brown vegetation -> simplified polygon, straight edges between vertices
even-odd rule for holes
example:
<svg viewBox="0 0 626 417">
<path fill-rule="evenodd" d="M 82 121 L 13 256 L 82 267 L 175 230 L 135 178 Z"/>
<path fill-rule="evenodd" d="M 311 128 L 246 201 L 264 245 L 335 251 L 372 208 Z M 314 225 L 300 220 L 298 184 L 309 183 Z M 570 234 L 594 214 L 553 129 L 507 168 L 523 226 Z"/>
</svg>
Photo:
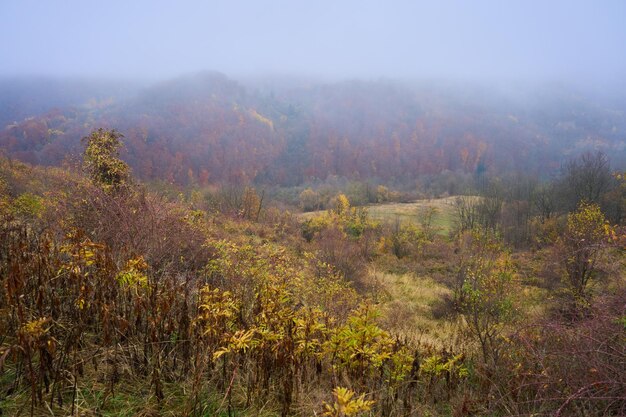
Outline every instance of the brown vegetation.
<svg viewBox="0 0 626 417">
<path fill-rule="evenodd" d="M 558 205 L 548 215 L 543 204 L 535 204 L 534 193 L 514 193 L 491 178 L 482 195 L 455 200 L 459 223 L 448 235 L 438 233 L 428 212 L 420 212 L 418 221 L 379 222 L 341 193 L 332 197 L 332 210 L 315 213 L 300 221 L 270 205 L 263 192 L 250 187 L 219 190 L 213 202 L 192 194 L 171 199 L 151 192 L 127 177 L 109 176 L 106 170 L 120 168 L 114 147 L 99 155 L 106 163 L 88 165 L 89 178 L 60 169 L 35 167 L 1 158 L 0 162 L 0 412 L 9 415 L 323 415 L 415 416 L 420 415 L 623 415 L 626 411 L 626 347 L 623 226 L 608 224 L 601 207 L 607 193 L 620 193 L 620 182 L 605 191 L 599 203 L 581 202 L 571 214 Z M 557 279 L 550 285 L 539 282 L 545 269 L 551 269 Z M 107 136 L 101 130 L 94 140 Z"/>
</svg>

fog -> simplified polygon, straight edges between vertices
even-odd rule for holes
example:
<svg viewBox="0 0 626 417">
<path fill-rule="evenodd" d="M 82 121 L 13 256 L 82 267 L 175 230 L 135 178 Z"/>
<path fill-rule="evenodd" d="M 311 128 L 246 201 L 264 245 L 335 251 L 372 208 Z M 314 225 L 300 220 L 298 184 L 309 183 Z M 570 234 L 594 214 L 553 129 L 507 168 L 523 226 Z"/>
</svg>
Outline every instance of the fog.
<svg viewBox="0 0 626 417">
<path fill-rule="evenodd" d="M 218 70 L 236 78 L 270 74 L 342 78 L 369 78 L 384 77 L 408 79 L 430 78 L 460 80 L 554 80 L 604 86 L 623 80 L 626 73 L 626 24 L 626 1 L 429 1 L 293 1 L 162 1 L 158 0 L 108 1 L 66 0 L 53 1 L 25 0 L 16 1 L 2 0 L 0 6 L 0 76 L 28 75 L 132 78 L 146 80 L 157 80 L 200 70 Z"/>
</svg>

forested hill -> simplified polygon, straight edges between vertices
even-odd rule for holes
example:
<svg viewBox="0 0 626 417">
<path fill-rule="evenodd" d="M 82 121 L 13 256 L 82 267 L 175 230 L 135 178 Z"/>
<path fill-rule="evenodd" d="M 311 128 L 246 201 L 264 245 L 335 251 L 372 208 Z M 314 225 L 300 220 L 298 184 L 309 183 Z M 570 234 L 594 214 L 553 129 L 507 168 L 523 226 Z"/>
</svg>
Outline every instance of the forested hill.
<svg viewBox="0 0 626 417">
<path fill-rule="evenodd" d="M 57 83 L 57 89 L 74 92 L 63 99 L 46 82 L 13 85 L 0 102 L 0 121 L 7 124 L 0 129 L 0 150 L 11 157 L 35 164 L 58 165 L 68 156 L 81 154 L 80 139 L 97 127 L 114 128 L 124 134 L 126 147 L 121 156 L 132 166 L 134 175 L 145 180 L 160 179 L 181 184 L 201 184 L 248 181 L 295 185 L 312 178 L 325 178 L 330 175 L 400 181 L 426 174 L 436 174 L 447 170 L 471 173 L 485 171 L 499 172 L 515 170 L 547 175 L 556 171 L 564 160 L 589 149 L 599 149 L 611 155 L 613 165 L 620 167 L 626 163 L 626 114 L 624 110 L 564 89 L 527 88 L 523 96 L 491 88 L 456 89 L 450 86 L 377 81 L 312 82 L 306 81 L 239 82 L 217 73 L 201 73 L 164 82 L 142 89 L 129 85 L 104 83 L 88 88 L 85 84 Z M 9 82 L 0 85 L 6 94 Z"/>
</svg>

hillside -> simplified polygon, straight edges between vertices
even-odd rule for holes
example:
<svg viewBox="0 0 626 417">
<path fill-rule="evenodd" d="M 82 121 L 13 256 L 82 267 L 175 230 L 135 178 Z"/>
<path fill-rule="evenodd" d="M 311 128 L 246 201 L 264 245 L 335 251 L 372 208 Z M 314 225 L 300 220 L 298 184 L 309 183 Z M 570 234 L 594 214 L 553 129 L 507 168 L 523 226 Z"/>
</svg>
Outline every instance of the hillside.
<svg viewBox="0 0 626 417">
<path fill-rule="evenodd" d="M 495 224 L 489 216 L 495 196 L 451 198 L 406 204 L 382 204 L 362 210 L 339 193 L 332 209 L 299 219 L 263 200 L 254 188 L 243 189 L 237 209 L 215 210 L 196 191 L 170 199 L 145 188 L 115 155 L 119 137 L 103 129 L 89 135 L 82 172 L 31 165 L 0 157 L 0 415 L 294 416 L 389 416 L 448 415 L 469 416 L 542 415 L 582 410 L 588 415 L 622 415 L 626 409 L 624 299 L 626 230 L 608 223 L 598 204 L 581 203 L 573 212 L 560 211 L 547 215 L 518 200 L 501 201 Z M 621 179 L 606 195 L 626 195 L 626 182 Z M 513 250 L 510 236 L 524 237 L 525 246 Z M 439 208 L 445 217 L 430 217 L 428 207 Z M 224 193 L 213 198 L 233 199 Z"/>
<path fill-rule="evenodd" d="M 110 86 L 112 100 L 97 100 L 104 94 L 76 86 L 76 95 L 59 99 L 40 97 L 39 87 L 22 88 L 23 96 L 37 103 L 10 110 L 10 118 L 27 117 L 4 126 L 0 133 L 0 148 L 9 156 L 35 164 L 58 165 L 72 155 L 80 155 L 80 139 L 97 127 L 115 128 L 125 135 L 126 149 L 122 156 L 133 168 L 134 175 L 144 180 L 162 180 L 183 185 L 231 183 L 298 185 L 315 178 L 323 180 L 333 175 L 354 179 L 376 178 L 383 181 L 406 182 L 421 176 L 446 172 L 477 173 L 530 172 L 540 176 L 549 176 L 557 172 L 564 160 L 587 150 L 602 150 L 611 154 L 613 165 L 619 167 L 626 163 L 626 117 L 623 109 L 562 88 L 527 87 L 516 94 L 482 86 L 459 88 L 438 84 L 416 84 L 385 81 L 316 82 L 308 81 L 237 82 L 219 73 L 200 73 L 136 90 L 127 87 L 127 95 Z M 13 107 L 30 100 L 11 100 Z"/>
</svg>

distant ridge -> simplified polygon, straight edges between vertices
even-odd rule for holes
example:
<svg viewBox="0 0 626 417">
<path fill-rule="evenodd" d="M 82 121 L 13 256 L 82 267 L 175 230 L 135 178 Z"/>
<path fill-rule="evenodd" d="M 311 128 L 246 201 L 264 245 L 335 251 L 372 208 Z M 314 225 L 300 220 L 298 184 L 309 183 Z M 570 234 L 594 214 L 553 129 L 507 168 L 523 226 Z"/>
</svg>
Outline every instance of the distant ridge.
<svg viewBox="0 0 626 417">
<path fill-rule="evenodd" d="M 626 164 L 626 112 L 565 89 L 531 89 L 515 94 L 477 86 L 465 88 L 434 84 L 411 84 L 388 80 L 331 82 L 287 80 L 283 86 L 279 80 L 240 83 L 219 72 L 200 72 L 144 87 L 129 82 L 35 79 L 0 82 L 0 109 L 0 146 L 8 156 L 36 164 L 58 165 L 69 155 L 80 153 L 80 139 L 97 127 L 115 128 L 123 133 L 126 146 L 123 156 L 131 165 L 136 176 L 145 179 L 160 179 L 180 184 L 254 181 L 294 186 L 312 178 L 323 179 L 330 175 L 403 181 L 447 171 L 470 173 L 486 170 L 497 172 L 514 170 L 546 175 L 556 172 L 564 159 L 590 149 L 607 151 L 616 167 Z"/>
</svg>

